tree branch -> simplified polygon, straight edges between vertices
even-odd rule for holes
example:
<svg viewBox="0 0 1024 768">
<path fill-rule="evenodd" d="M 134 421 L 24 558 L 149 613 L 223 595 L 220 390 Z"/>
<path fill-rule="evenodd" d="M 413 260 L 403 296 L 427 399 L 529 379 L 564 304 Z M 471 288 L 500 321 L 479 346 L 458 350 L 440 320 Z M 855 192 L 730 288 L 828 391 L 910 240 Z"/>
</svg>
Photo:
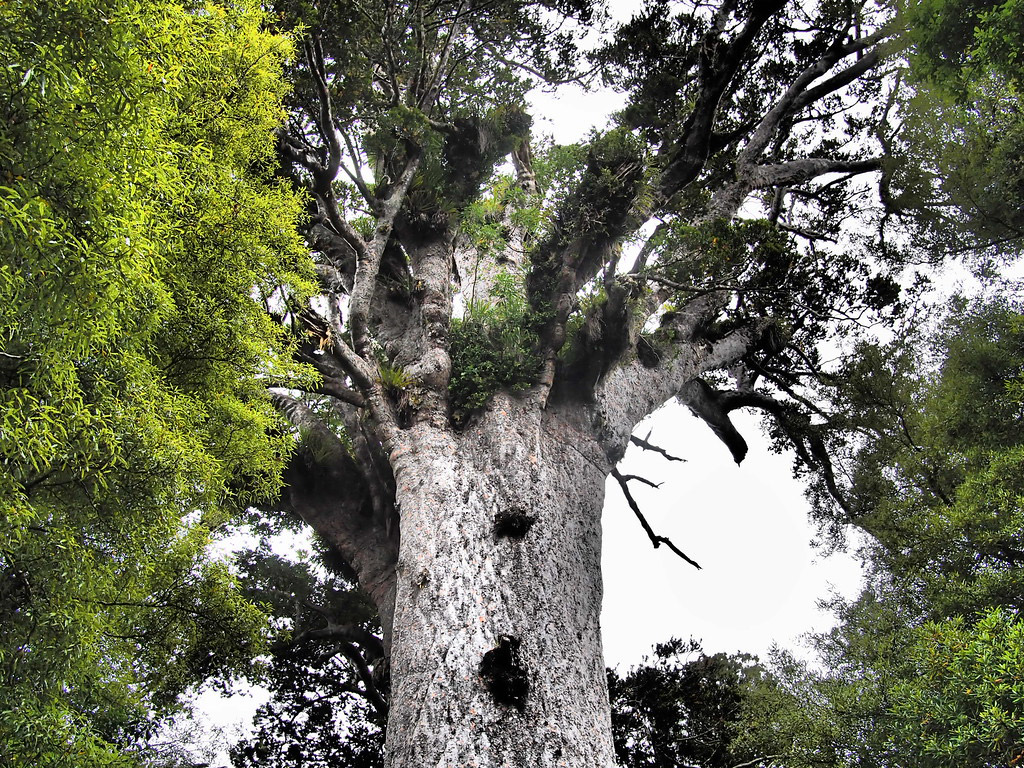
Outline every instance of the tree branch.
<svg viewBox="0 0 1024 768">
<path fill-rule="evenodd" d="M 701 56 L 700 91 L 693 108 L 683 128 L 681 141 L 677 141 L 669 151 L 670 158 L 658 184 L 661 197 L 667 200 L 697 178 L 708 159 L 715 120 L 721 100 L 746 57 L 754 40 L 767 21 L 785 5 L 785 0 L 766 0 L 754 4 L 750 15 L 734 39 L 727 43 L 720 37 L 708 37 L 704 43 L 707 53 Z"/>
<path fill-rule="evenodd" d="M 396 218 L 422 159 L 422 150 L 418 147 L 413 147 L 398 182 L 395 187 L 381 203 L 373 239 L 363 253 L 359 253 L 349 310 L 349 322 L 352 334 L 354 351 L 365 360 L 372 358 L 372 345 L 369 333 L 369 322 L 371 303 L 384 251 L 393 229 Z"/>
<path fill-rule="evenodd" d="M 618 482 L 630 507 L 640 522 L 655 548 L 659 548 L 663 544 L 685 561 L 700 571 L 701 567 L 697 562 L 684 553 L 668 538 L 655 533 L 644 516 L 628 488 L 628 480 L 635 476 L 624 476 L 616 469 L 612 469 L 611 474 Z"/>
<path fill-rule="evenodd" d="M 665 457 L 668 461 L 674 461 L 685 462 L 686 459 L 674 456 L 662 448 L 649 442 L 651 431 L 649 431 L 646 438 L 640 438 L 632 434 L 629 442 L 640 447 L 643 449 L 658 453 Z"/>
</svg>

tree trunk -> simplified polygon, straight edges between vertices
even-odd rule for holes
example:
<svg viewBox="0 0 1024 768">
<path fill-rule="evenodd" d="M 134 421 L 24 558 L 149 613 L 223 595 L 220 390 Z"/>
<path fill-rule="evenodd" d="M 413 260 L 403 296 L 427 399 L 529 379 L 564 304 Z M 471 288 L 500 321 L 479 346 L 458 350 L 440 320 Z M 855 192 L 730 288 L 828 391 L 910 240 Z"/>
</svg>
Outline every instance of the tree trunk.
<svg viewBox="0 0 1024 768">
<path fill-rule="evenodd" d="M 600 564 L 600 522 L 605 477 L 611 466 L 586 429 L 524 400 L 499 395 L 482 416 L 463 433 L 426 425 L 414 426 L 392 454 L 402 531 L 391 659 L 391 707 L 387 735 L 388 768 L 467 766 L 565 766 L 591 768 L 614 765 L 609 709 L 599 625 L 602 590 Z"/>
</svg>

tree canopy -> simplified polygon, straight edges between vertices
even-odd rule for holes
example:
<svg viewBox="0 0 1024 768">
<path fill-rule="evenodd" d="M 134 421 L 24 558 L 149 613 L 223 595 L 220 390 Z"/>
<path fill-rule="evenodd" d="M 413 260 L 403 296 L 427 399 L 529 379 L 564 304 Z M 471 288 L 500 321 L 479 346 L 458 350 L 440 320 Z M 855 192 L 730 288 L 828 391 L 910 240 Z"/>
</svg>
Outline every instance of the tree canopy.
<svg viewBox="0 0 1024 768">
<path fill-rule="evenodd" d="M 0 241 L 4 256 L 0 274 L 0 610 L 3 644 L 0 648 L 0 762 L 6 765 L 128 765 L 132 745 L 188 687 L 245 663 L 265 644 L 264 616 L 240 594 L 226 565 L 207 554 L 211 533 L 247 504 L 276 495 L 290 439 L 280 430 L 264 389 L 299 377 L 285 336 L 254 298 L 308 290 L 309 267 L 295 229 L 302 203 L 274 179 L 273 130 L 281 123 L 282 67 L 292 53 L 289 40 L 263 32 L 264 15 L 252 5 L 190 7 L 171 2 L 133 4 L 101 2 L 6 3 L 0 8 L 2 120 L 0 131 Z"/>
</svg>

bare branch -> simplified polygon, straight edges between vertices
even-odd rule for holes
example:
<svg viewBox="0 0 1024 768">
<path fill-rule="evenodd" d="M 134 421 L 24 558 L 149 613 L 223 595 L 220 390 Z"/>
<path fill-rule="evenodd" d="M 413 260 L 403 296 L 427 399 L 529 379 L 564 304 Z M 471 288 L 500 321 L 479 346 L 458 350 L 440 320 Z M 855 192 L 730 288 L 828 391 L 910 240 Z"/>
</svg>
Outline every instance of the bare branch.
<svg viewBox="0 0 1024 768">
<path fill-rule="evenodd" d="M 611 474 L 618 482 L 630 507 L 640 522 L 655 548 L 659 548 L 663 544 L 685 561 L 697 569 L 701 569 L 701 565 L 685 554 L 668 538 L 655 533 L 643 514 L 628 488 L 628 480 L 634 476 L 624 476 L 616 469 L 612 469 Z"/>
<path fill-rule="evenodd" d="M 635 445 L 639 446 L 643 449 L 658 453 L 665 457 L 668 461 L 674 461 L 685 462 L 686 459 L 674 456 L 662 448 L 649 442 L 649 439 L 652 434 L 650 430 L 646 438 L 640 438 L 634 435 L 630 436 L 630 442 Z"/>
<path fill-rule="evenodd" d="M 622 476 L 625 481 L 635 481 L 640 482 L 652 488 L 656 489 L 660 488 L 663 483 L 657 483 L 641 476 L 631 474 Z"/>
</svg>

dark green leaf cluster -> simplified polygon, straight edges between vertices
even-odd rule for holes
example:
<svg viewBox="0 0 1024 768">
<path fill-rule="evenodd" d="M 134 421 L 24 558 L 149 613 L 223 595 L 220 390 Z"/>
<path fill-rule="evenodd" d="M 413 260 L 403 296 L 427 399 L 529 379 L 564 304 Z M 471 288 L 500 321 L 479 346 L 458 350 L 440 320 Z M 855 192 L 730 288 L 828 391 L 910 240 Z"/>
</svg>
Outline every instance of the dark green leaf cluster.
<svg viewBox="0 0 1024 768">
<path fill-rule="evenodd" d="M 246 595 L 268 607 L 279 630 L 272 654 L 258 681 L 269 690 L 271 699 L 256 712 L 254 733 L 234 746 L 231 751 L 233 764 L 247 768 L 298 768 L 312 764 L 356 768 L 380 768 L 383 764 L 383 739 L 384 717 L 359 694 L 364 685 L 340 651 L 338 640 L 305 638 L 307 632 L 325 629 L 332 622 L 358 626 L 367 632 L 378 632 L 377 620 L 366 597 L 342 571 L 349 570 L 323 542 L 314 541 L 314 551 L 300 563 L 272 553 L 272 537 L 264 537 L 259 547 L 244 554 L 239 563 Z M 278 530 L 276 521 L 265 533 Z"/>
<path fill-rule="evenodd" d="M 765 684 L 765 672 L 754 657 L 743 654 L 704 654 L 697 642 L 674 639 L 654 647 L 654 657 L 623 675 L 609 670 L 608 678 L 616 756 L 623 765 L 632 768 L 674 768 L 678 766 L 699 766 L 703 768 L 729 768 L 753 757 L 738 743 L 745 700 L 755 688 Z"/>
<path fill-rule="evenodd" d="M 644 146 L 631 131 L 619 128 L 599 136 L 589 145 L 586 166 L 579 185 L 558 204 L 554 223 L 557 246 L 564 247 L 578 240 L 597 239 L 610 235 L 614 236 L 622 232 L 644 181 L 646 164 Z"/>
<path fill-rule="evenodd" d="M 470 306 L 464 318 L 453 320 L 450 338 L 452 373 L 449 385 L 450 406 L 453 422 L 462 424 L 496 392 L 523 390 L 536 383 L 542 362 L 537 352 L 539 338 L 535 329 L 537 325 L 534 313 L 527 305 L 517 278 L 506 273 L 492 292 L 496 299 L 493 305 L 481 302 Z"/>
</svg>

